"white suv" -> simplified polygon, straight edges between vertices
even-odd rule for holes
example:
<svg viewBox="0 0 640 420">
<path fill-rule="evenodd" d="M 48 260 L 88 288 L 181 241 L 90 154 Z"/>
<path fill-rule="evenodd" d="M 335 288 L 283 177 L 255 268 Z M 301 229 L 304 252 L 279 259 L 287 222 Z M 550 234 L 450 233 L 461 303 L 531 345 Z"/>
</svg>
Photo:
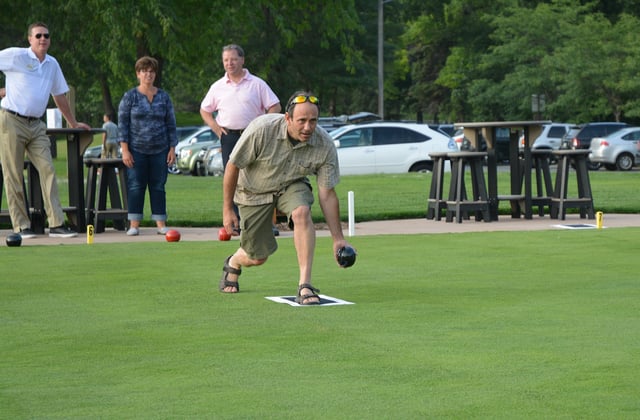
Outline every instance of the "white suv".
<svg viewBox="0 0 640 420">
<path fill-rule="evenodd" d="M 532 145 L 532 149 L 545 149 L 558 150 L 561 145 L 563 136 L 569 131 L 571 124 L 561 123 L 552 123 L 543 125 L 541 134 L 537 137 Z"/>
<path fill-rule="evenodd" d="M 371 123 L 345 126 L 338 128 L 330 133 L 336 144 L 339 159 L 340 171 L 341 175 L 357 175 L 362 174 L 418 172 L 433 171 L 433 162 L 428 154 L 432 152 L 453 152 L 458 150 L 453 139 L 438 131 L 432 129 L 426 124 L 391 122 L 377 122 Z"/>
</svg>

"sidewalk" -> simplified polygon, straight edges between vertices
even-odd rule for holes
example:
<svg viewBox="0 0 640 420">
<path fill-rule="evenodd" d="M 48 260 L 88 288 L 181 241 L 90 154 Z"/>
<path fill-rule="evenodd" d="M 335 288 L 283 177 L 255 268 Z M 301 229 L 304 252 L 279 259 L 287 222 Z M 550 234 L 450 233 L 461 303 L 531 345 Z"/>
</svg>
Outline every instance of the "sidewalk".
<svg viewBox="0 0 640 420">
<path fill-rule="evenodd" d="M 365 222 L 355 224 L 354 231 L 354 236 L 363 236 L 393 234 L 431 234 L 498 231 L 517 231 L 562 229 L 572 227 L 584 227 L 595 226 L 596 220 L 582 219 L 576 214 L 570 214 L 565 221 L 535 216 L 530 221 L 523 218 L 513 219 L 509 216 L 500 216 L 499 221 L 489 223 L 466 220 L 461 223 L 448 223 L 443 220 L 439 221 L 429 220 L 424 218 Z M 129 237 L 124 232 L 108 228 L 105 232 L 94 235 L 94 243 L 151 242 L 164 242 L 166 237 L 157 234 L 155 227 L 141 228 L 139 236 Z M 181 241 L 217 241 L 219 227 L 197 228 L 180 227 L 176 228 L 181 234 Z M 603 228 L 640 227 L 640 214 L 604 214 L 603 223 Z M 22 241 L 23 246 L 39 245 L 86 244 L 86 234 L 80 234 L 75 238 L 50 238 L 46 235 L 40 235 L 33 239 L 26 239 Z M 12 231 L 6 230 L 0 230 L 1 246 L 6 246 L 5 239 Z M 279 238 L 293 237 L 292 231 L 281 231 Z M 327 229 L 318 229 L 317 236 L 330 236 Z M 345 224 L 343 229 L 345 236 L 349 237 L 349 227 Z M 237 240 L 236 236 L 231 240 Z"/>
</svg>

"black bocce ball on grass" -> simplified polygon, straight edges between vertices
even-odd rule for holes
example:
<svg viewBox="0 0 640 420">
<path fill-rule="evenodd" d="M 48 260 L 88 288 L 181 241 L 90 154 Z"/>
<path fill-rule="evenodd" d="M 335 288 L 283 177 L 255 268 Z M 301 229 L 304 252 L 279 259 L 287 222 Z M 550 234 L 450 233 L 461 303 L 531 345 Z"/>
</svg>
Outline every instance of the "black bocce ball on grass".
<svg viewBox="0 0 640 420">
<path fill-rule="evenodd" d="M 9 234 L 6 238 L 6 242 L 7 246 L 12 247 L 17 247 L 21 245 L 22 239 L 21 235 L 17 233 L 11 233 L 13 234 Z"/>
</svg>

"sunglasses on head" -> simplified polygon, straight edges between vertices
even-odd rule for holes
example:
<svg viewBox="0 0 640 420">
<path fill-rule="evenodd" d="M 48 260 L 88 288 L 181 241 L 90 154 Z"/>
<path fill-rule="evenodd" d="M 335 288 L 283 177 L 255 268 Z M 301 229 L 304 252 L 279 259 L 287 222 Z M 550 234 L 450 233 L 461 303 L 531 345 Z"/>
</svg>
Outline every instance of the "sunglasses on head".
<svg viewBox="0 0 640 420">
<path fill-rule="evenodd" d="M 39 39 L 43 37 L 43 35 L 45 39 L 49 39 L 50 38 L 50 34 L 48 33 L 38 33 L 34 35 L 35 37 L 35 38 Z"/>
<path fill-rule="evenodd" d="M 310 96 L 301 95 L 294 97 L 289 104 L 289 108 L 290 107 L 295 104 L 300 104 L 305 102 L 309 102 L 316 105 L 319 103 L 319 99 L 315 96 Z"/>
</svg>

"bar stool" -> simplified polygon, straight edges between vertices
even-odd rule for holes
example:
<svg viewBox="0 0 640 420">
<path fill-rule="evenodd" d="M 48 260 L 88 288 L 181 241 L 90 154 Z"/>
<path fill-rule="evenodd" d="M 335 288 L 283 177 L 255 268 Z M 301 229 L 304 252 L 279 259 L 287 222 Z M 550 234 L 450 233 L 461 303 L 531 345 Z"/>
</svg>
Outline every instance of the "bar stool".
<svg viewBox="0 0 640 420">
<path fill-rule="evenodd" d="M 114 228 L 118 230 L 125 230 L 125 223 L 128 213 L 126 183 L 126 167 L 121 159 L 108 159 L 97 158 L 93 159 L 86 159 L 85 163 L 88 168 L 86 192 L 86 220 L 93 222 L 95 234 L 105 232 L 105 220 L 112 220 Z M 107 193 L 109 197 L 110 208 L 107 208 Z M 96 191 L 98 197 L 96 202 Z"/>
<path fill-rule="evenodd" d="M 510 213 L 512 218 L 519 219 L 524 213 L 526 216 L 526 195 L 522 193 L 524 180 L 525 162 L 524 151 L 519 151 L 514 158 L 510 158 L 509 167 L 510 165 L 510 176 L 511 180 L 510 185 L 510 194 L 497 194 L 496 199 L 498 204 L 502 201 L 508 201 L 510 205 Z M 497 213 L 493 218 L 493 220 L 497 220 Z"/>
<path fill-rule="evenodd" d="M 446 201 L 443 197 L 443 184 L 446 162 L 449 158 L 447 152 L 431 152 L 430 156 L 433 162 L 433 166 L 431 183 L 429 195 L 427 203 L 427 211 L 426 218 L 430 220 L 441 220 L 442 216 L 442 212 L 446 209 Z"/>
<path fill-rule="evenodd" d="M 544 215 L 544 207 L 548 208 L 551 213 L 551 202 L 554 192 L 553 184 L 550 169 L 550 164 L 552 153 L 550 149 L 531 150 L 533 167 L 535 171 L 536 195 L 532 196 L 531 200 L 532 206 L 536 206 L 538 209 L 538 215 L 542 218 Z"/>
<path fill-rule="evenodd" d="M 592 194 L 587 165 L 589 150 L 555 150 L 552 153 L 558 160 L 555 188 L 551 202 L 551 206 L 550 210 L 551 218 L 565 220 L 567 208 L 580 208 L 580 218 L 586 218 L 593 219 L 595 218 Z M 571 166 L 575 166 L 576 177 L 578 192 L 578 197 L 567 198 L 567 192 L 568 180 Z"/>
<path fill-rule="evenodd" d="M 483 220 L 486 222 L 490 222 L 489 204 L 486 183 L 483 170 L 483 165 L 484 161 L 487 156 L 487 152 L 453 152 L 447 154 L 451 161 L 452 175 L 450 187 L 449 197 L 446 203 L 446 222 L 452 222 L 455 215 L 456 223 L 462 223 L 463 213 L 473 211 L 475 211 L 475 221 Z M 468 199 L 464 182 L 464 169 L 467 164 L 469 165 L 472 185 L 472 195 L 470 200 Z"/>
</svg>

